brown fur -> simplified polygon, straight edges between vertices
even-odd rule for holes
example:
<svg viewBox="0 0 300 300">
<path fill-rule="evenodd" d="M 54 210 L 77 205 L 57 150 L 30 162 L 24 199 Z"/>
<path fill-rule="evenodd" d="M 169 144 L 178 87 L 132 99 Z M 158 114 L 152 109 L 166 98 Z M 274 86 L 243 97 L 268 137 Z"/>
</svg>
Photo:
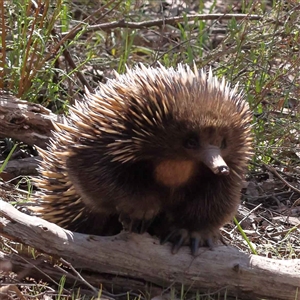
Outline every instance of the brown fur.
<svg viewBox="0 0 300 300">
<path fill-rule="evenodd" d="M 172 241 L 176 250 L 185 242 L 192 241 L 196 246 L 204 244 L 211 245 L 211 241 L 218 237 L 219 228 L 233 217 L 239 203 L 242 177 L 250 157 L 251 147 L 250 127 L 251 115 L 247 104 L 235 88 L 231 89 L 224 81 L 218 81 L 211 73 L 207 75 L 204 71 L 192 70 L 187 66 L 179 65 L 178 69 L 153 68 L 139 67 L 101 85 L 95 94 L 87 93 L 85 102 L 76 104 L 64 124 L 57 124 L 57 129 L 48 151 L 40 151 L 43 158 L 40 169 L 41 177 L 36 181 L 42 192 L 37 196 L 41 199 L 40 212 L 43 217 L 60 225 L 80 232 L 106 234 L 106 223 L 119 218 L 126 229 L 144 231 L 154 218 L 156 223 L 152 228 L 160 236 L 167 235 L 166 240 Z M 109 231 L 115 233 L 119 225 L 115 222 L 116 229 Z"/>
<path fill-rule="evenodd" d="M 195 173 L 196 165 L 194 161 L 184 160 L 180 161 L 172 160 L 164 160 L 158 164 L 155 168 L 154 173 L 155 180 L 165 186 L 172 188 L 176 188 L 183 185 L 187 183 Z"/>
</svg>

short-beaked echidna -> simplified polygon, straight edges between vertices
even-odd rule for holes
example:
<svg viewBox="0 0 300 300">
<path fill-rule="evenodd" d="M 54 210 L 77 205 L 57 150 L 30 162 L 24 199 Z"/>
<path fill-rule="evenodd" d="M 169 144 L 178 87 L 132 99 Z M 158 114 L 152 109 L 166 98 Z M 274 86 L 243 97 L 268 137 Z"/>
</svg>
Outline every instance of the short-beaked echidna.
<svg viewBox="0 0 300 300">
<path fill-rule="evenodd" d="M 65 228 L 80 232 L 92 234 L 113 234 L 118 230 L 112 226 L 119 218 L 125 229 L 144 232 L 155 217 L 161 218 L 158 235 L 163 232 L 164 238 L 173 242 L 174 253 L 182 244 L 189 242 L 192 246 L 192 252 L 196 253 L 199 245 L 212 245 L 215 239 L 219 237 L 219 229 L 234 216 L 240 201 L 240 192 L 242 180 L 251 152 L 251 136 L 250 131 L 251 115 L 248 105 L 235 87 L 231 88 L 224 80 L 219 80 L 209 71 L 193 69 L 180 63 L 176 69 L 161 66 L 154 68 L 141 65 L 99 86 L 94 94 L 87 92 L 85 100 L 70 108 L 70 113 L 63 124 L 57 124 L 54 136 L 51 140 L 48 150 L 40 150 L 43 160 L 40 167 L 41 177 L 35 181 L 42 191 L 36 195 L 39 199 L 41 216 Z"/>
</svg>

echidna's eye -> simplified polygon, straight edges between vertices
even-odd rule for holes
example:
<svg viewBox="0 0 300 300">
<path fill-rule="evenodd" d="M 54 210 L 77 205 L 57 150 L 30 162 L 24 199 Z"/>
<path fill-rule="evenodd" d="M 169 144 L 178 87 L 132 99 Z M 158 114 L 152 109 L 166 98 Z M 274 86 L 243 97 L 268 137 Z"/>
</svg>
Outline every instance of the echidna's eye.
<svg viewBox="0 0 300 300">
<path fill-rule="evenodd" d="M 199 141 L 198 137 L 194 136 L 191 136 L 189 137 L 184 141 L 183 146 L 188 149 L 195 149 L 199 148 Z"/>
<path fill-rule="evenodd" d="M 226 149 L 227 147 L 227 143 L 225 138 L 224 138 L 221 143 L 220 149 Z"/>
</svg>

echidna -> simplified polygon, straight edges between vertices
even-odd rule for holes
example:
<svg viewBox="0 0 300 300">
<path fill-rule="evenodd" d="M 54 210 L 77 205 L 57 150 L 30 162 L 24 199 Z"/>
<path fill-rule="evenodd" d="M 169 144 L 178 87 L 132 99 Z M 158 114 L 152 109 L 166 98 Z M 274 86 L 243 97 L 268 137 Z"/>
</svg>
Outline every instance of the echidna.
<svg viewBox="0 0 300 300">
<path fill-rule="evenodd" d="M 47 151 L 40 150 L 43 160 L 40 167 L 41 177 L 36 181 L 42 192 L 38 195 L 42 217 L 65 228 L 80 232 L 92 234 L 115 234 L 119 229 L 112 226 L 119 219 L 126 230 L 144 232 L 154 218 L 158 216 L 160 225 L 158 234 L 173 243 L 173 253 L 187 242 L 191 242 L 193 254 L 197 252 L 199 245 L 211 246 L 219 234 L 219 228 L 232 218 L 240 201 L 240 192 L 242 180 L 251 151 L 251 136 L 250 132 L 251 114 L 242 94 L 237 91 L 237 87 L 232 88 L 223 80 L 219 80 L 213 76 L 211 71 L 192 69 L 187 65 L 179 64 L 177 69 L 160 66 L 156 68 L 141 65 L 99 86 L 95 94 L 87 92 L 84 102 L 77 102 L 75 106 L 70 108 L 70 114 L 63 124 L 57 124 L 54 136 Z"/>
</svg>

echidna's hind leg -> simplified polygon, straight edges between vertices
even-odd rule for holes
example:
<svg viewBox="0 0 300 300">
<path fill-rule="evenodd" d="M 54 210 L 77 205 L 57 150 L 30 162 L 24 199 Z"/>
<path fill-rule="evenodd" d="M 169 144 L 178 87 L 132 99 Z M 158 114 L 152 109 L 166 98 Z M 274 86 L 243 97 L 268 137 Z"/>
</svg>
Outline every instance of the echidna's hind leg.
<svg viewBox="0 0 300 300">
<path fill-rule="evenodd" d="M 130 217 L 131 216 L 123 212 L 121 212 L 119 216 L 119 221 L 123 226 L 123 230 L 130 232 L 133 232 L 142 234 L 146 232 L 149 228 L 155 219 L 155 216 L 154 216 L 149 219 L 142 218 L 142 219 Z"/>
<path fill-rule="evenodd" d="M 89 234 L 104 236 L 110 236 L 115 235 L 121 232 L 122 228 L 121 224 L 118 220 L 118 216 L 113 214 L 109 215 L 102 213 L 94 213 L 88 210 L 85 216 L 83 215 L 74 225 L 74 231 L 82 233 Z"/>
</svg>

